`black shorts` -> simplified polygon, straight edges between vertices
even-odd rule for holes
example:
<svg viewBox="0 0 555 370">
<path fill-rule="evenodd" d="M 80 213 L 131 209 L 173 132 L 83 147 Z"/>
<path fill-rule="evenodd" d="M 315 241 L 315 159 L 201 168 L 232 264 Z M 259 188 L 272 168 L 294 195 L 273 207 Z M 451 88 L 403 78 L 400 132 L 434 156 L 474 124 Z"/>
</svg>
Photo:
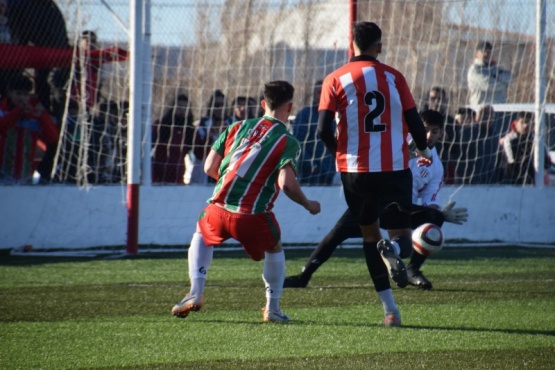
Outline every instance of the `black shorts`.
<svg viewBox="0 0 555 370">
<path fill-rule="evenodd" d="M 413 230 L 425 223 L 431 223 L 440 227 L 442 227 L 444 221 L 444 217 L 441 211 L 433 208 L 412 204 L 410 212 L 410 226 Z M 348 208 L 337 222 L 331 232 L 344 236 L 347 238 L 358 238 L 362 237 L 362 233 L 359 224 Z M 380 216 L 380 227 L 387 230 L 390 229 L 395 229 L 396 219 L 399 216 L 398 209 L 391 207 L 383 212 Z"/>
<path fill-rule="evenodd" d="M 411 228 L 410 215 L 412 203 L 412 172 L 408 169 L 403 171 L 386 172 L 364 173 L 341 173 L 341 177 L 346 201 L 352 214 L 356 219 L 360 225 L 365 226 L 372 224 L 377 221 L 381 214 L 386 210 L 395 215 L 391 220 L 388 229 L 392 229 Z"/>
</svg>

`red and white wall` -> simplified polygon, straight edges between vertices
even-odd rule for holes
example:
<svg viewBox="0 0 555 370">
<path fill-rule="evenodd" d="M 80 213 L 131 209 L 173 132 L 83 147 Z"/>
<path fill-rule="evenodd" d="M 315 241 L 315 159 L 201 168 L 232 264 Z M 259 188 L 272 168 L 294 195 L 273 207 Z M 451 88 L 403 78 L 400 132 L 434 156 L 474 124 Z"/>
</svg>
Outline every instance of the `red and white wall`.
<svg viewBox="0 0 555 370">
<path fill-rule="evenodd" d="M 4 186 L 0 188 L 2 210 L 0 214 L 0 249 L 8 249 L 31 245 L 35 249 L 77 249 L 106 246 L 124 246 L 126 242 L 127 223 L 126 188 L 118 186 L 106 186 L 83 189 L 72 186 Z M 448 245 L 464 241 L 485 243 L 500 242 L 511 244 L 555 244 L 555 186 L 541 189 L 506 186 L 494 187 L 465 187 L 445 186 L 442 191 L 442 200 L 445 205 L 450 199 L 469 209 L 469 220 L 464 226 L 445 224 L 444 231 Z M 198 215 L 212 191 L 212 187 L 198 186 L 141 187 L 140 200 L 139 243 L 143 245 L 185 245 L 190 241 Z M 281 194 L 276 204 L 275 212 L 280 223 L 284 243 L 318 243 L 346 209 L 341 187 L 304 187 L 307 197 L 321 201 L 323 213 L 313 216 Z"/>
</svg>

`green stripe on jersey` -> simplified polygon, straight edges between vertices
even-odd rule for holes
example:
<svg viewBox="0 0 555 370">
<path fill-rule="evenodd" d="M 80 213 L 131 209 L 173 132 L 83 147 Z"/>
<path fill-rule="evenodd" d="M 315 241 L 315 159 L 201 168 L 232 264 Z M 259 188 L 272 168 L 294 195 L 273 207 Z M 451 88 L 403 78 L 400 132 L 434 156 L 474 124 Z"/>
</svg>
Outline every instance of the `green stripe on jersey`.
<svg viewBox="0 0 555 370">
<path fill-rule="evenodd" d="M 220 154 L 225 155 L 220 166 L 220 178 L 215 188 L 213 196 L 208 200 L 223 204 L 226 209 L 248 213 L 258 213 L 270 210 L 273 206 L 273 200 L 279 191 L 275 186 L 280 169 L 289 162 L 296 169 L 300 146 L 299 142 L 288 132 L 284 124 L 270 117 L 265 117 L 246 120 L 230 126 L 218 139 L 212 148 Z"/>
</svg>

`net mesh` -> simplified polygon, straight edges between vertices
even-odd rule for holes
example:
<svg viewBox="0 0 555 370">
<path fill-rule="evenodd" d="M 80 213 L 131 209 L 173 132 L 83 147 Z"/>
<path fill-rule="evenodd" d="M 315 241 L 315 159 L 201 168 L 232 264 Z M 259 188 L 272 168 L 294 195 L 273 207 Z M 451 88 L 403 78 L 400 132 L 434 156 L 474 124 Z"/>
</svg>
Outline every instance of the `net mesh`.
<svg viewBox="0 0 555 370">
<path fill-rule="evenodd" d="M 151 91 L 152 148 L 148 156 L 152 161 L 152 181 L 156 184 L 210 183 L 201 170 L 203 158 L 215 137 L 230 123 L 242 117 L 260 115 L 259 102 L 264 82 L 277 79 L 289 80 L 295 87 L 295 114 L 289 123 L 304 147 L 299 173 L 300 183 L 312 185 L 332 185 L 338 183 L 334 168 L 315 132 L 316 115 L 312 109 L 315 85 L 331 71 L 347 62 L 349 45 L 349 2 L 314 0 L 203 0 L 185 2 L 174 0 L 152 0 L 151 5 L 152 76 Z M 372 20 L 383 29 L 383 52 L 379 59 L 401 71 L 406 77 L 419 109 L 440 109 L 447 116 L 445 137 L 439 148 L 448 184 L 492 184 L 517 182 L 504 175 L 505 155 L 501 143 L 521 110 L 533 111 L 535 50 L 535 3 L 515 0 L 434 0 L 404 1 L 358 1 L 358 20 Z M 5 83 L 13 73 L 22 73 L 34 79 L 34 91 L 54 119 L 60 132 L 58 145 L 39 145 L 32 161 L 43 182 L 58 182 L 82 185 L 126 183 L 127 122 L 129 91 L 128 37 L 125 28 L 129 23 L 129 2 L 123 1 L 61 0 L 54 2 L 55 10 L 47 12 L 38 6 L 48 0 L 8 1 L 7 23 L 12 36 L 4 41 L 15 45 L 44 46 L 50 51 L 31 64 L 27 56 L 34 50 L 24 50 L 21 58 L 1 58 L 2 98 L 6 98 Z M 491 43 L 491 55 L 500 75 L 507 71 L 511 77 L 505 88 L 500 77 L 492 88 L 503 90 L 505 99 L 488 97 L 478 105 L 471 102 L 468 75 L 475 58 L 477 44 L 484 41 Z M 555 152 L 554 22 L 547 22 L 546 55 L 546 100 L 548 113 L 542 141 L 549 151 Z M 3 182 L 24 183 L 30 179 L 15 178 L 3 170 Z M 546 19 L 553 19 L 555 4 L 547 1 Z M 469 122 L 463 123 L 466 108 L 471 108 Z M 38 68 L 45 58 L 51 62 L 48 68 Z M 440 101 L 430 99 L 431 91 L 438 93 Z M 20 59 L 18 68 L 6 66 Z"/>
</svg>

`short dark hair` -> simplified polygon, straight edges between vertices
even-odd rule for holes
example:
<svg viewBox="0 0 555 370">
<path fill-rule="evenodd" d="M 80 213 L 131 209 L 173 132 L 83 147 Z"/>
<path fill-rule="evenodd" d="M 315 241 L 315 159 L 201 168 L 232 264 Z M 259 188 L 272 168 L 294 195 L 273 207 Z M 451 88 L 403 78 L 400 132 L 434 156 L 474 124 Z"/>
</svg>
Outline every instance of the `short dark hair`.
<svg viewBox="0 0 555 370">
<path fill-rule="evenodd" d="M 439 127 L 441 129 L 445 128 L 444 127 L 445 119 L 443 115 L 439 112 L 434 110 L 428 110 L 421 111 L 420 116 L 423 122 L 428 125 Z"/>
<path fill-rule="evenodd" d="M 531 112 L 522 111 L 517 113 L 517 119 L 522 119 L 526 122 L 532 123 L 534 122 L 535 114 Z"/>
<path fill-rule="evenodd" d="M 85 38 L 89 40 L 90 43 L 95 44 L 97 43 L 97 36 L 95 32 L 90 30 L 86 30 L 82 32 L 81 37 L 81 38 Z"/>
<path fill-rule="evenodd" d="M 119 108 L 118 103 L 112 100 L 103 100 L 98 103 L 96 109 L 96 113 L 99 114 L 103 113 L 106 114 L 110 114 L 116 116 L 120 115 L 119 114 Z"/>
<path fill-rule="evenodd" d="M 246 106 L 248 101 L 248 98 L 245 96 L 237 96 L 233 101 L 233 106 Z"/>
<path fill-rule="evenodd" d="M 181 93 L 177 95 L 175 100 L 176 102 L 179 101 L 183 101 L 183 100 L 188 102 L 189 100 L 189 99 L 188 95 L 184 94 L 185 93 Z"/>
<path fill-rule="evenodd" d="M 457 115 L 474 117 L 475 113 L 476 113 L 472 108 L 468 107 L 459 107 L 456 112 Z"/>
<path fill-rule="evenodd" d="M 431 92 L 435 92 L 441 94 L 441 97 L 443 101 L 447 96 L 447 94 L 446 90 L 441 87 L 437 86 L 433 86 L 429 91 L 428 95 Z"/>
<path fill-rule="evenodd" d="M 382 32 L 378 25 L 372 22 L 358 22 L 354 24 L 352 29 L 353 33 L 353 41 L 358 47 L 361 51 L 366 51 L 372 46 L 378 43 L 381 43 Z"/>
<path fill-rule="evenodd" d="M 483 51 L 488 50 L 486 51 L 491 51 L 493 48 L 491 43 L 486 41 L 480 41 L 476 46 L 476 50 L 479 51 Z"/>
<path fill-rule="evenodd" d="M 221 98 L 225 99 L 225 96 L 221 90 L 217 89 L 216 89 L 210 98 L 208 106 L 210 110 L 214 105 L 215 101 L 217 98 Z M 225 101 L 224 104 L 225 106 Z"/>
<path fill-rule="evenodd" d="M 14 91 L 18 90 L 23 91 L 30 93 L 33 88 L 33 83 L 31 79 L 21 74 L 15 74 L 10 76 L 7 82 L 6 87 L 6 91 Z"/>
<path fill-rule="evenodd" d="M 293 98 L 294 92 L 294 88 L 289 82 L 280 80 L 279 80 L 269 82 L 264 85 L 264 99 L 267 105 L 271 110 L 275 110 L 284 104 L 291 101 Z"/>
</svg>

